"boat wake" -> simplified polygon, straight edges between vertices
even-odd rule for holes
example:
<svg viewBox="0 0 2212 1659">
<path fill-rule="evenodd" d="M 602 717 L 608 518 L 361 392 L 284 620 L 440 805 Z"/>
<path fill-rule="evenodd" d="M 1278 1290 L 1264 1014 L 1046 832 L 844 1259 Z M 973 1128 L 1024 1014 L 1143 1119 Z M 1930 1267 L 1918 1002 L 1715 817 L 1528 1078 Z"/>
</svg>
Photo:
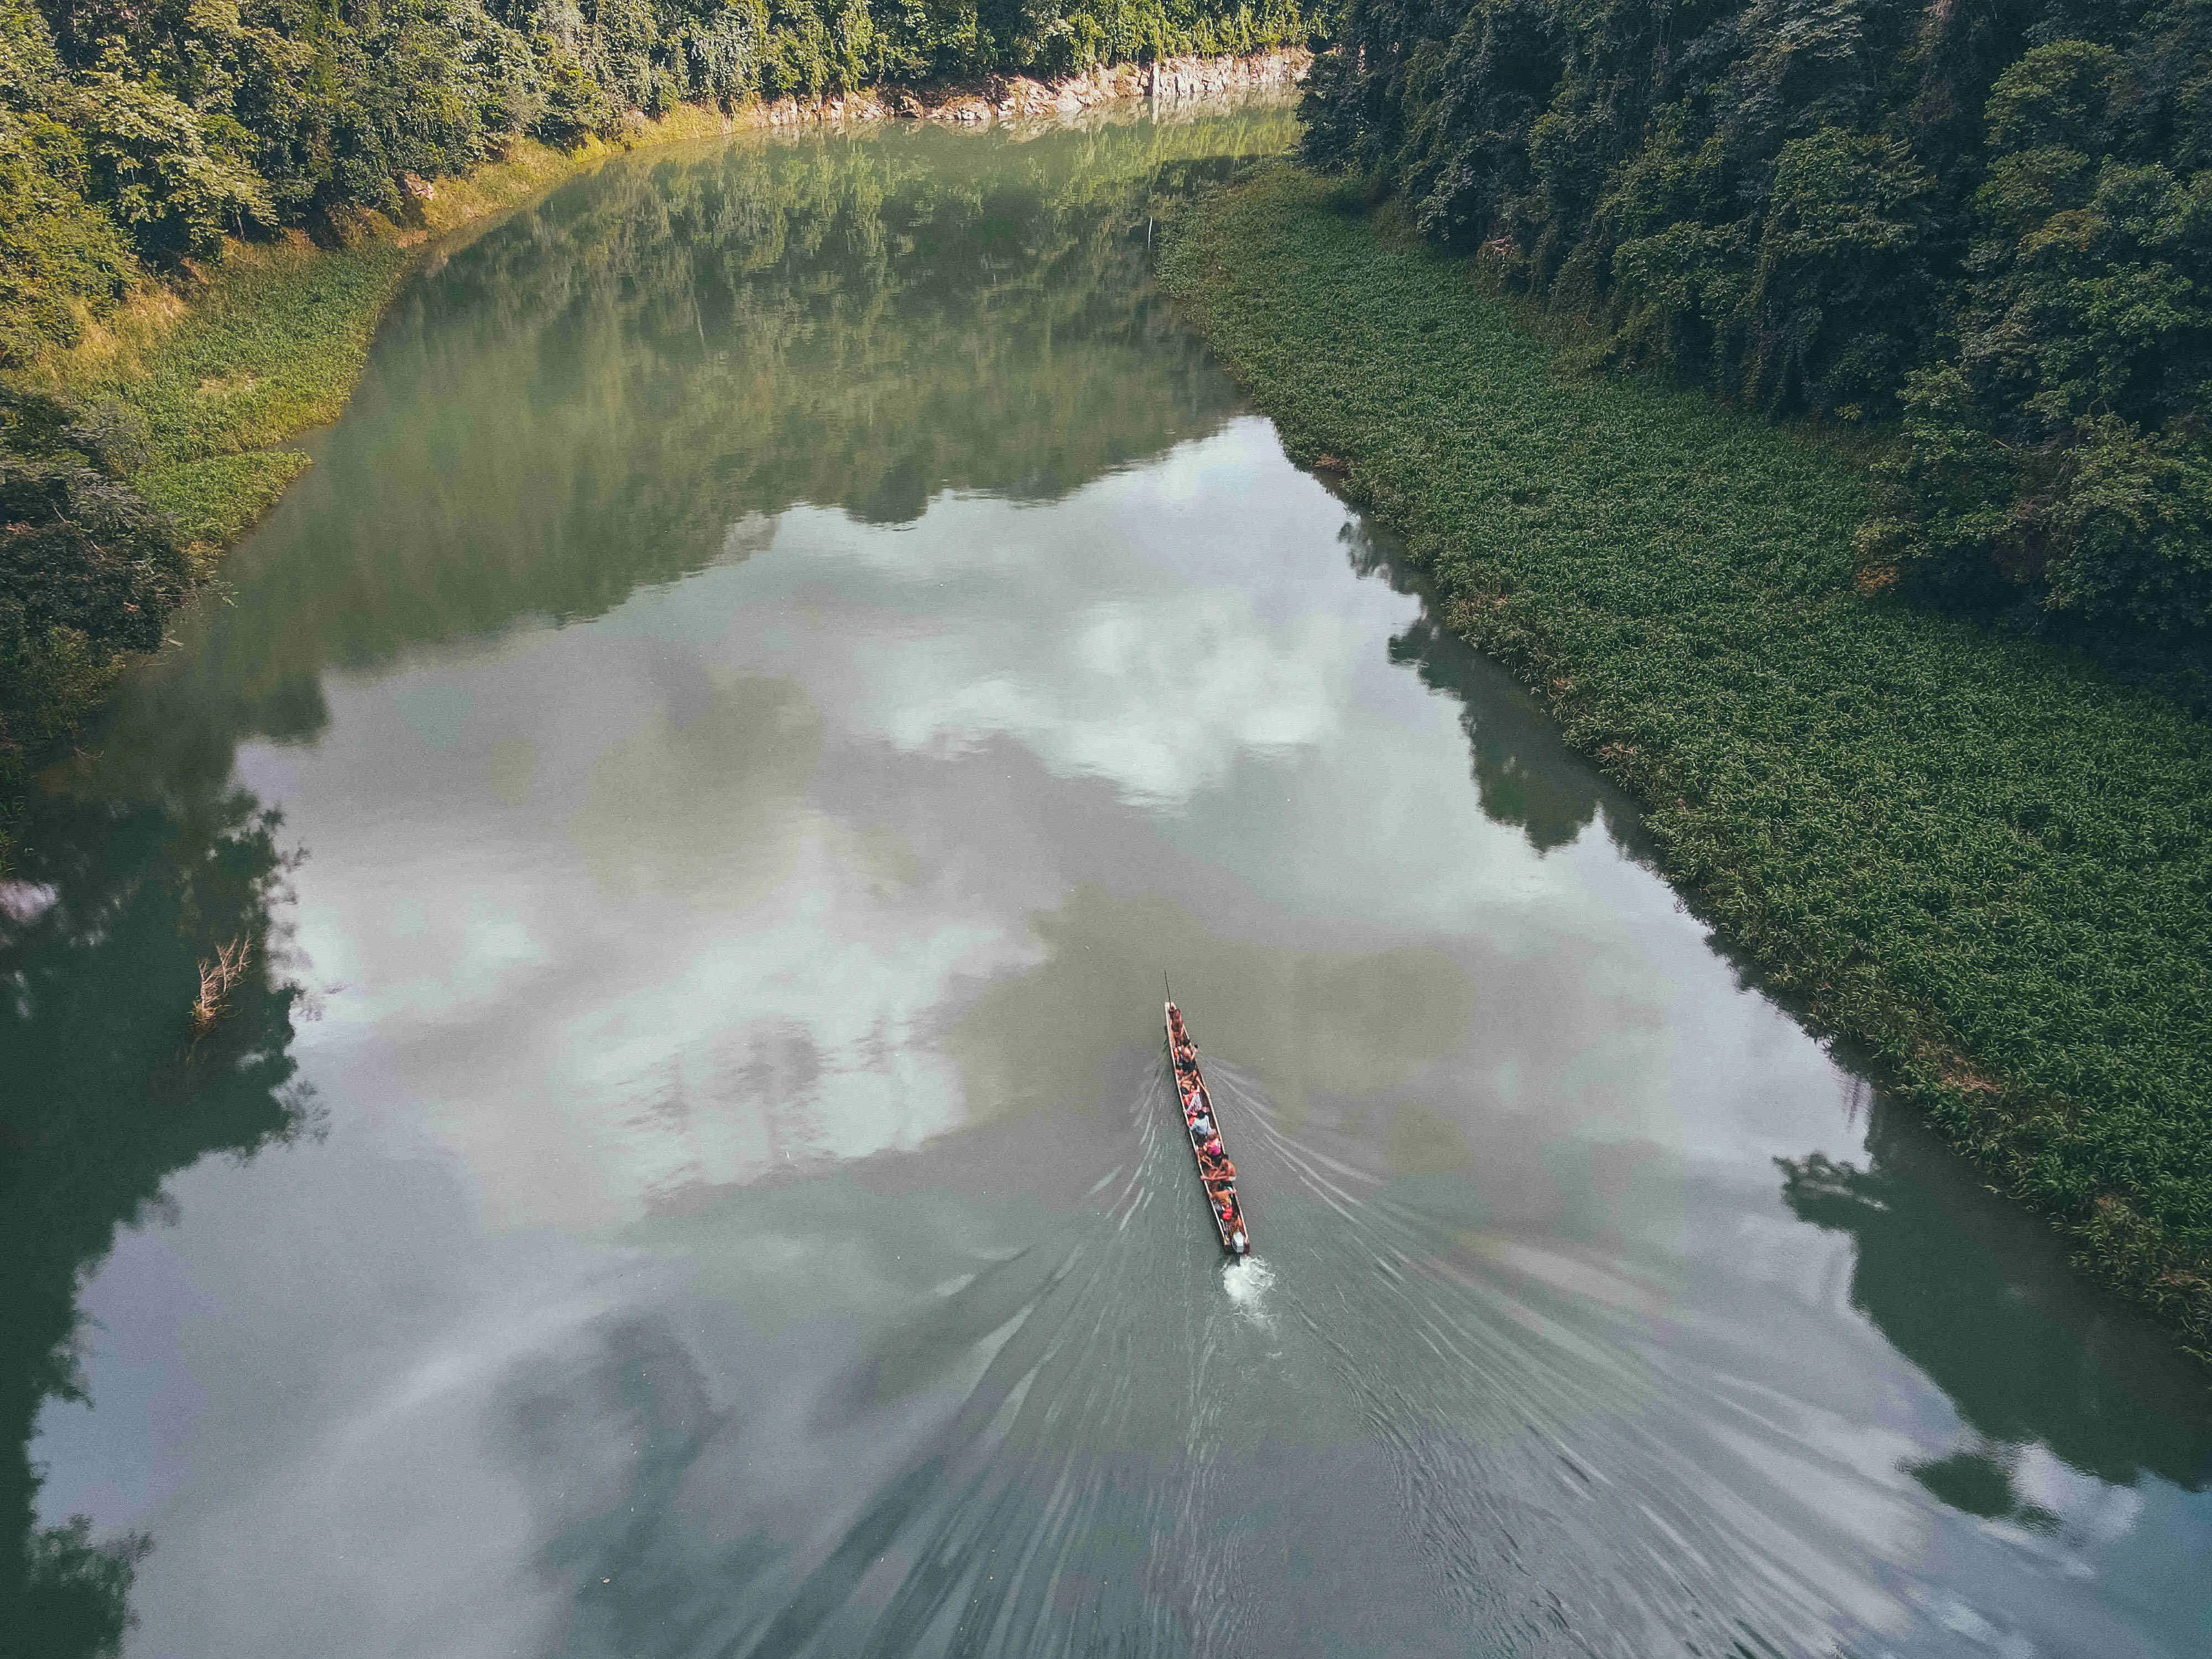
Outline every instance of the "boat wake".
<svg viewBox="0 0 2212 1659">
<path fill-rule="evenodd" d="M 1235 1310 L 1262 1331 L 1273 1332 L 1274 1325 L 1267 1297 L 1275 1280 L 1272 1267 L 1256 1256 L 1247 1256 L 1225 1262 L 1221 1270 L 1222 1286 Z"/>
<path fill-rule="evenodd" d="M 707 1355 L 700 1374 L 764 1379 L 687 1451 L 603 1558 L 574 1554 L 591 1584 L 636 1585 L 635 1616 L 606 1625 L 605 1650 L 646 1656 L 1029 1656 L 1488 1652 L 1519 1656 L 1829 1651 L 1878 1627 L 1894 1652 L 1929 1651 L 1838 1527 L 1881 1522 L 1894 1472 L 1826 1467 L 1806 1478 L 1807 1448 L 1833 1441 L 1810 1406 L 1761 1391 L 1655 1333 L 1632 1298 L 1579 1293 L 1601 1266 L 1533 1236 L 1510 1259 L 1468 1246 L 1479 1231 L 1448 1189 L 1394 1181 L 1359 1145 L 1279 1109 L 1255 1079 L 1217 1060 L 1207 1082 L 1239 1153 L 1261 1257 L 1222 1261 L 1166 1069 L 1155 1057 L 1094 1143 L 1103 1176 L 1011 1248 L 926 1188 L 905 1200 L 801 1188 L 759 1229 L 790 1250 L 794 1212 L 874 1263 L 916 1261 L 911 1290 L 786 1323 L 772 1341 L 749 1334 L 744 1358 Z"/>
</svg>

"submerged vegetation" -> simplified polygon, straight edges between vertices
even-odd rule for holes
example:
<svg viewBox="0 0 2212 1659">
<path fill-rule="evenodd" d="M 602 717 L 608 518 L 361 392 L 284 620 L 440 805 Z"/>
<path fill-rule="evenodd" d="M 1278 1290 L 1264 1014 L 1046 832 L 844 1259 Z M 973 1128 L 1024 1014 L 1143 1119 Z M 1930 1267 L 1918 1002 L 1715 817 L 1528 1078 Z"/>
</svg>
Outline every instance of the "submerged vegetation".
<svg viewBox="0 0 2212 1659">
<path fill-rule="evenodd" d="M 1898 433 L 1856 537 L 1857 577 L 2084 647 L 2203 707 L 2212 696 L 2212 0 L 1347 0 L 1335 49 L 1316 63 L 1305 110 L 1304 159 L 1323 170 L 1349 170 L 1398 193 L 1423 234 L 1473 254 L 1489 279 L 1589 326 L 1613 362 L 1660 366 L 1766 413 L 1804 413 Z"/>
<path fill-rule="evenodd" d="M 1571 741 L 1643 798 L 1659 857 L 1728 937 L 1820 1025 L 1863 1046 L 1954 1142 L 2081 1240 L 2096 1266 L 2212 1350 L 2212 1047 L 2203 1041 L 2212 973 L 2212 726 L 2051 645 L 1853 589 L 1853 535 L 1874 508 L 1864 472 L 1840 452 L 1651 377 L 1590 375 L 1469 284 L 1464 264 L 1372 224 L 1362 191 L 1278 167 L 1184 218 L 1171 238 L 1165 277 L 1299 455 L 1340 458 L 1352 494 L 1400 531 L 1438 585 L 1449 623 L 1544 691 Z"/>
</svg>

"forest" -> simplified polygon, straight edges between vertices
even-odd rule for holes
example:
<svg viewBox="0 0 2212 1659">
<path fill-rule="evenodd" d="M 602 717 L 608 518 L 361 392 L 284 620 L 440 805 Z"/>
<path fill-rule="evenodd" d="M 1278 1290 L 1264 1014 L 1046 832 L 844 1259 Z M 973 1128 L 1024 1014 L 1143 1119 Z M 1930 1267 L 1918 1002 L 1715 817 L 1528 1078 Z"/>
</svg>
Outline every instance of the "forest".
<svg viewBox="0 0 2212 1659">
<path fill-rule="evenodd" d="M 2212 625 L 2212 441 L 2203 414 L 2212 362 L 2212 3 L 2184 0 L 1347 0 L 1304 100 L 1304 160 L 1391 196 L 1422 235 L 1471 255 L 1486 281 L 1589 332 L 1590 355 L 1613 365 L 1662 368 L 1773 416 L 1809 416 L 1869 433 L 1880 495 L 1856 536 L 1855 583 L 1868 596 L 1894 589 L 2066 645 L 2204 707 Z"/>
</svg>

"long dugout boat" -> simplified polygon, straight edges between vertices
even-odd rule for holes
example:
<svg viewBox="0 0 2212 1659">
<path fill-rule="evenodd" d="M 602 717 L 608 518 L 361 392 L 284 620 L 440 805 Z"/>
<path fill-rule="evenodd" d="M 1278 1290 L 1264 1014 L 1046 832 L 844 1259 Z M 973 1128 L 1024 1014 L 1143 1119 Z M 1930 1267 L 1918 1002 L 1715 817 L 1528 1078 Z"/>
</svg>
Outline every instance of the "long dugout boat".
<svg viewBox="0 0 2212 1659">
<path fill-rule="evenodd" d="M 1182 1111 L 1203 1188 L 1224 1248 L 1239 1257 L 1249 1251 L 1249 1231 L 1237 1193 L 1235 1168 L 1224 1150 L 1216 1115 L 1200 1067 L 1197 1054 L 1179 1009 L 1170 1000 L 1165 1005 L 1166 1041 Z"/>
</svg>

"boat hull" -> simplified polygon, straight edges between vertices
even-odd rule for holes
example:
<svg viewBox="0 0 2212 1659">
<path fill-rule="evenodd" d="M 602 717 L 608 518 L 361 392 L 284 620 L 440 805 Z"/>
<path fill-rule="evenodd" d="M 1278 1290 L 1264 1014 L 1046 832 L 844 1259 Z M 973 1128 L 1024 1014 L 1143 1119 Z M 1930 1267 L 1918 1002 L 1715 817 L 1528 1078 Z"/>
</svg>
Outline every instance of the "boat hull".
<svg viewBox="0 0 2212 1659">
<path fill-rule="evenodd" d="M 1165 1003 L 1164 1025 L 1169 1061 L 1188 1139 L 1222 1247 L 1234 1256 L 1249 1253 L 1250 1230 L 1237 1193 L 1234 1168 L 1222 1147 L 1218 1122 L 1188 1029 L 1176 1004 Z"/>
</svg>

